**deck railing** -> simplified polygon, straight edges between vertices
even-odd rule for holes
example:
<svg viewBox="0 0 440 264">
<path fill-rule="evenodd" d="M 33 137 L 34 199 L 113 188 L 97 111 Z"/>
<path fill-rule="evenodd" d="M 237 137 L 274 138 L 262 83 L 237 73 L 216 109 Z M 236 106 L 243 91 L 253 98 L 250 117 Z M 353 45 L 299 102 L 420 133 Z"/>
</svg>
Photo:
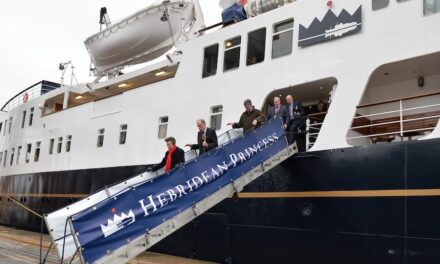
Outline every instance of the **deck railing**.
<svg viewBox="0 0 440 264">
<path fill-rule="evenodd" d="M 310 114 L 307 116 L 306 123 L 306 148 L 307 150 L 311 148 L 315 143 L 320 132 L 323 122 L 324 119 L 327 113 L 328 112 L 320 112 L 318 113 Z"/>
<path fill-rule="evenodd" d="M 393 100 L 382 102 L 359 106 L 351 127 L 351 131 L 357 132 L 357 135 L 346 137 L 351 140 L 367 138 L 371 139 L 372 143 L 381 142 L 390 142 L 395 139 L 395 136 L 399 136 L 402 140 L 406 137 L 410 140 L 415 136 L 422 136 L 426 132 L 431 132 L 437 125 L 440 115 L 440 93 L 433 93 L 423 95 Z"/>
<path fill-rule="evenodd" d="M 2 106 L 1 111 L 6 112 L 10 111 L 12 109 L 18 106 L 42 95 L 48 92 L 60 87 L 60 85 L 59 84 L 46 81 L 41 81 L 25 89 L 17 94 L 5 103 L 3 107 Z"/>
</svg>

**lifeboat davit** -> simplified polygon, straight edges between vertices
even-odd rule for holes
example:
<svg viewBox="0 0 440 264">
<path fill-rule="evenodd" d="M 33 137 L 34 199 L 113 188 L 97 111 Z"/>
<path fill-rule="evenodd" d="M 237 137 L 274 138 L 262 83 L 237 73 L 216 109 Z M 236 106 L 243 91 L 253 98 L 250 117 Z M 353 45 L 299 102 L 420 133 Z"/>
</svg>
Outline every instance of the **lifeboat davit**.
<svg viewBox="0 0 440 264">
<path fill-rule="evenodd" d="M 193 1 L 187 0 L 171 0 L 169 1 L 160 1 L 126 18 L 91 36 L 85 40 L 85 44 L 97 72 L 101 75 L 107 74 L 122 66 L 137 64 L 149 61 L 159 57 L 164 54 L 174 46 L 182 37 L 187 38 L 191 37 L 190 33 L 196 19 L 196 9 Z M 200 13 L 199 17 L 203 18 Z"/>
</svg>

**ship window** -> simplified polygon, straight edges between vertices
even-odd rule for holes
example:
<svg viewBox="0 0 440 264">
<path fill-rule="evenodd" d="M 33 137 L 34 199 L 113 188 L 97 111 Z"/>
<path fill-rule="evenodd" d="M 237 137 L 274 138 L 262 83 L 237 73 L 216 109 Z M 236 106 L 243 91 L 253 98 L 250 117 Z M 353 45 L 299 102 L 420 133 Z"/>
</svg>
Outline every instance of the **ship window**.
<svg viewBox="0 0 440 264">
<path fill-rule="evenodd" d="M 292 54 L 293 42 L 293 19 L 291 19 L 286 21 L 279 23 L 274 26 L 273 42 L 272 49 L 272 58 L 276 58 Z"/>
<path fill-rule="evenodd" d="M 11 150 L 10 165 L 11 167 L 13 165 L 15 150 L 15 148 L 12 148 Z"/>
<path fill-rule="evenodd" d="M 60 137 L 58 139 L 57 149 L 57 153 L 61 153 L 62 149 L 62 143 L 63 139 L 64 138 Z"/>
<path fill-rule="evenodd" d="M 97 146 L 99 148 L 103 147 L 104 139 L 105 128 L 104 130 L 103 128 L 98 130 Z"/>
<path fill-rule="evenodd" d="M 49 146 L 49 155 L 52 155 L 53 153 L 54 143 L 54 139 L 52 139 L 54 138 L 50 139 Z"/>
<path fill-rule="evenodd" d="M 26 163 L 29 163 L 30 159 L 32 146 L 31 144 L 27 144 L 27 146 L 25 160 Z"/>
<path fill-rule="evenodd" d="M 3 123 L 3 122 L 0 122 L 0 132 L 1 134 Z"/>
<path fill-rule="evenodd" d="M 66 152 L 70 152 L 71 147 L 72 137 L 73 136 L 69 135 L 67 136 L 66 147 Z"/>
<path fill-rule="evenodd" d="M 10 117 L 9 120 L 9 126 L 8 133 L 10 134 L 11 133 L 12 125 L 12 117 Z"/>
<path fill-rule="evenodd" d="M 161 139 L 165 138 L 167 134 L 168 118 L 168 116 L 164 116 L 166 117 L 161 117 L 160 116 L 159 121 L 158 138 Z"/>
<path fill-rule="evenodd" d="M 8 122 L 9 121 L 5 120 L 5 124 L 4 131 L 3 135 L 5 136 L 6 134 L 7 126 Z"/>
<path fill-rule="evenodd" d="M 36 142 L 35 150 L 34 155 L 34 162 L 38 162 L 39 161 L 40 153 L 41 142 L 39 141 L 40 142 Z"/>
<path fill-rule="evenodd" d="M 0 152 L 0 163 L 1 165 L 1 161 L 3 160 L 3 152 Z"/>
<path fill-rule="evenodd" d="M 265 50 L 266 32 L 266 28 L 261 28 L 248 34 L 247 56 L 247 66 L 259 63 L 264 61 L 265 57 Z"/>
<path fill-rule="evenodd" d="M 126 143 L 127 133 L 127 128 L 128 128 L 127 124 L 124 124 L 120 126 L 120 133 L 119 140 L 119 144 L 121 144 L 121 145 Z"/>
<path fill-rule="evenodd" d="M 16 163 L 18 166 L 20 158 L 21 154 L 22 146 L 18 146 L 17 150 L 17 154 Z"/>
<path fill-rule="evenodd" d="M 219 130 L 221 129 L 222 119 L 223 107 L 222 105 L 218 105 L 211 108 L 210 126 L 212 129 Z"/>
<path fill-rule="evenodd" d="M 32 126 L 33 120 L 34 111 L 34 107 L 33 107 L 31 108 L 30 109 L 29 120 L 28 125 L 31 126 Z"/>
<path fill-rule="evenodd" d="M 227 40 L 224 45 L 225 50 L 224 57 L 224 71 L 235 69 L 239 67 L 240 59 L 241 39 L 241 36 L 235 38 Z"/>
<path fill-rule="evenodd" d="M 423 14 L 426 16 L 434 14 L 440 12 L 440 0 L 423 0 Z"/>
<path fill-rule="evenodd" d="M 6 166 L 7 158 L 7 150 L 4 151 L 3 168 L 4 167 Z"/>
<path fill-rule="evenodd" d="M 202 76 L 203 78 L 211 76 L 216 74 L 217 70 L 218 54 L 219 46 L 220 45 L 216 44 L 215 45 L 208 47 L 207 46 L 204 50 L 203 71 Z"/>
<path fill-rule="evenodd" d="M 23 111 L 22 114 L 22 119 L 21 128 L 24 128 L 25 124 L 26 116 L 26 111 Z"/>
<path fill-rule="evenodd" d="M 389 3 L 389 0 L 372 0 L 372 10 L 377 10 L 382 9 L 388 7 Z"/>
</svg>

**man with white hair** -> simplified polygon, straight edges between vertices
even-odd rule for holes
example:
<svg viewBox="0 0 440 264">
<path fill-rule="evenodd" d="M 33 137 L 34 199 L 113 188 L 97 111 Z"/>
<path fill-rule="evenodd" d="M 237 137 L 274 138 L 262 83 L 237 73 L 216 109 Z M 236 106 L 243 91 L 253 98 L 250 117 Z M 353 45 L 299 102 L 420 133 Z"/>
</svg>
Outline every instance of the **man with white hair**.
<svg viewBox="0 0 440 264">
<path fill-rule="evenodd" d="M 217 147 L 218 146 L 218 142 L 217 135 L 215 130 L 208 127 L 207 128 L 206 121 L 203 119 L 198 119 L 196 123 L 197 123 L 198 131 L 197 140 L 198 144 L 187 144 L 184 146 L 189 147 L 193 150 L 199 150 L 199 155 L 201 155 Z"/>
</svg>

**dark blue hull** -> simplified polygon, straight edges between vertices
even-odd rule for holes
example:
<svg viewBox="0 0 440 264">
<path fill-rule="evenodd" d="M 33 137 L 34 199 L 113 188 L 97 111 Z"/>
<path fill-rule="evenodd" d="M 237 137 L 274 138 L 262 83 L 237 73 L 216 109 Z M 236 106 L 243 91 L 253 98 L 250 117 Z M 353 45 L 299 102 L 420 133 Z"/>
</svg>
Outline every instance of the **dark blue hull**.
<svg viewBox="0 0 440 264">
<path fill-rule="evenodd" d="M 155 247 L 155 251 L 225 263 L 436 263 L 440 262 L 440 140 L 428 140 L 385 144 L 299 154 L 271 171 L 247 187 L 238 200 L 230 199 L 220 204 Z M 25 203 L 39 212 L 47 212 L 62 206 L 88 193 L 142 171 L 144 166 L 128 167 L 17 176 L 1 178 L 1 192 L 21 194 L 25 183 L 32 190 L 42 190 L 40 184 L 44 185 L 43 192 L 36 192 L 31 195 L 16 195 L 15 199 L 26 199 Z M 1 202 L 0 217 L 1 224 L 37 229 L 41 226 L 39 220 L 3 198 Z"/>
</svg>

